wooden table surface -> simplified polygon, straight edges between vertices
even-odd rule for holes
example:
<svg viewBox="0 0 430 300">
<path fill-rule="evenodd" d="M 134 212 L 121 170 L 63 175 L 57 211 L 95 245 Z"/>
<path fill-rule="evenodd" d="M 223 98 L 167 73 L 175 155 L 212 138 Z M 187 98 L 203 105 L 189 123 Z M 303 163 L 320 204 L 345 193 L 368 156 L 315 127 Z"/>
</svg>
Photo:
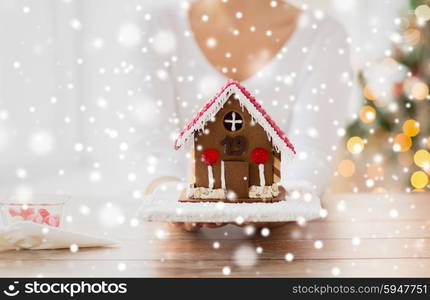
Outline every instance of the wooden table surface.
<svg viewBox="0 0 430 300">
<path fill-rule="evenodd" d="M 67 250 L 13 251 L 0 253 L 0 276 L 26 276 L 133 277 L 221 277 L 225 276 L 270 277 L 393 276 L 430 276 L 430 194 L 344 194 L 329 196 L 322 201 L 328 212 L 326 219 L 312 221 L 305 224 L 293 222 L 270 230 L 269 236 L 263 236 L 260 230 L 251 235 L 243 228 L 230 225 L 216 229 L 203 229 L 196 233 L 190 233 L 158 223 L 143 223 L 131 226 L 130 221 L 139 203 L 129 200 L 119 203 L 112 200 L 113 205 L 121 205 L 125 218 L 125 223 L 104 229 L 98 221 L 98 214 L 106 204 L 106 200 L 86 199 L 75 199 L 68 207 L 69 214 L 73 216 L 73 221 L 65 226 L 72 229 L 112 237 L 120 240 L 120 246 L 113 248 L 80 249 L 75 254 Z M 290 263 L 284 259 L 287 253 L 293 254 L 294 258 Z M 89 209 L 80 209 L 84 203 Z M 231 270 L 228 276 L 223 271 Z"/>
</svg>

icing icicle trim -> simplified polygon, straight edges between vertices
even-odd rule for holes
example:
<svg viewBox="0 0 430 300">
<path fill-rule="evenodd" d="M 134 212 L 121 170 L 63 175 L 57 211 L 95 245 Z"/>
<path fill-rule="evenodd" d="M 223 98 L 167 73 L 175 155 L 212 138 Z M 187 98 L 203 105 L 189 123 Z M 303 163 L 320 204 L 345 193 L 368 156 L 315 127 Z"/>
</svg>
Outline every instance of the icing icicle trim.
<svg viewBox="0 0 430 300">
<path fill-rule="evenodd" d="M 175 142 L 175 149 L 178 149 L 185 144 L 186 141 L 191 138 L 194 132 L 203 130 L 206 123 L 214 117 L 227 101 L 231 95 L 235 95 L 241 105 L 249 112 L 252 117 L 266 132 L 269 138 L 278 152 L 284 152 L 286 159 L 291 159 L 296 152 L 293 146 L 285 135 L 275 122 L 271 119 L 267 113 L 250 93 L 245 88 L 235 81 L 229 81 L 223 89 L 209 101 L 190 123 L 185 128 L 179 135 L 178 139 Z"/>
</svg>

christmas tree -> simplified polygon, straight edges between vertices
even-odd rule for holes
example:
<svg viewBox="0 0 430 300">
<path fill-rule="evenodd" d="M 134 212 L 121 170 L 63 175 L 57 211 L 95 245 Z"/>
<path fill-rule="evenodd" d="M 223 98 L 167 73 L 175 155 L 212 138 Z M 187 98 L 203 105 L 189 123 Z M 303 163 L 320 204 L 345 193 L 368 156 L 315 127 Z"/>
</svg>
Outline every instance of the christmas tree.
<svg viewBox="0 0 430 300">
<path fill-rule="evenodd" d="M 374 164 L 367 164 L 366 183 L 368 187 L 374 187 L 374 180 L 384 179 L 384 167 L 379 163 L 383 160 L 397 167 L 397 173 L 400 166 L 402 174 L 406 174 L 407 191 L 424 191 L 428 189 L 430 170 L 430 98 L 429 94 L 430 74 L 430 12 L 429 1 L 417 0 L 411 0 L 410 9 L 406 16 L 394 20 L 400 31 L 392 36 L 393 45 L 392 50 L 386 52 L 386 57 L 381 61 L 368 66 L 359 75 L 359 83 L 361 87 L 363 99 L 363 105 L 347 129 L 346 147 L 352 160 L 342 160 L 338 167 L 338 172 L 345 177 L 353 176 L 356 166 L 354 161 L 360 153 L 375 151 Z M 393 173 L 392 177 L 396 180 L 399 176 Z"/>
</svg>

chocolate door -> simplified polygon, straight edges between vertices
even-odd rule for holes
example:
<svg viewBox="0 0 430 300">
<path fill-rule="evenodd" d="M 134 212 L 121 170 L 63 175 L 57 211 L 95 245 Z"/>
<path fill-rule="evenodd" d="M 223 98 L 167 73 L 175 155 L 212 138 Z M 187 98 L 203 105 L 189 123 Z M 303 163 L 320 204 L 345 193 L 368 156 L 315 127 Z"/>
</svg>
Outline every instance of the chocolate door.
<svg viewBox="0 0 430 300">
<path fill-rule="evenodd" d="M 214 188 L 218 189 L 222 187 L 221 180 L 221 161 L 236 161 L 249 163 L 248 168 L 249 168 L 248 185 L 260 185 L 260 181 L 258 165 L 251 160 L 251 153 L 254 148 L 264 148 L 270 155 L 269 159 L 264 170 L 266 186 L 273 184 L 273 154 L 273 146 L 264 129 L 257 123 L 252 118 L 246 109 L 240 105 L 239 101 L 232 96 L 211 121 L 207 122 L 203 131 L 196 132 L 194 137 L 195 159 L 195 181 L 194 183 L 196 187 L 209 187 L 207 166 L 202 159 L 202 152 L 206 149 L 215 149 L 219 154 L 219 161 L 213 165 L 213 173 L 215 181 Z"/>
<path fill-rule="evenodd" d="M 239 199 L 248 198 L 249 182 L 249 163 L 242 161 L 223 161 L 224 167 L 225 185 L 228 193 L 233 192 L 236 198 Z M 230 197 L 229 193 L 227 197 Z M 234 200 L 233 198 L 229 200 Z"/>
</svg>

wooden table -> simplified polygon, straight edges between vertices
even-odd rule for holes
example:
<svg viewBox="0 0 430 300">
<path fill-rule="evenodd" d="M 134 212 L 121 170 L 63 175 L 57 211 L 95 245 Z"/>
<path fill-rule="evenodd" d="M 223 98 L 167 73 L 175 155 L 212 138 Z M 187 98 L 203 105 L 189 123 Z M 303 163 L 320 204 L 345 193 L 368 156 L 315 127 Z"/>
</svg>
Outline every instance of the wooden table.
<svg viewBox="0 0 430 300">
<path fill-rule="evenodd" d="M 109 199 L 114 204 L 122 206 L 126 218 L 124 224 L 105 229 L 96 222 L 97 213 L 106 202 L 93 199 L 75 199 L 68 209 L 74 220 L 68 227 L 90 233 L 103 234 L 116 238 L 121 242 L 120 247 L 99 249 L 81 249 L 75 253 L 65 250 L 26 251 L 0 253 L 0 276 L 39 276 L 152 277 L 224 277 L 223 271 L 231 270 L 230 276 L 265 277 L 320 277 L 343 276 L 430 276 L 430 194 L 426 193 L 411 194 L 344 194 L 329 196 L 324 199 L 323 204 L 328 211 L 327 218 L 300 225 L 294 222 L 271 230 L 269 236 L 262 236 L 260 231 L 250 237 L 243 228 L 231 226 L 215 229 L 203 229 L 196 233 L 188 233 L 164 224 L 146 223 L 131 227 L 129 221 L 138 206 L 138 201 Z M 78 211 L 82 202 L 90 207 L 91 211 L 86 217 Z M 295 259 L 290 262 L 285 260 L 286 253 L 292 253 Z"/>
</svg>

